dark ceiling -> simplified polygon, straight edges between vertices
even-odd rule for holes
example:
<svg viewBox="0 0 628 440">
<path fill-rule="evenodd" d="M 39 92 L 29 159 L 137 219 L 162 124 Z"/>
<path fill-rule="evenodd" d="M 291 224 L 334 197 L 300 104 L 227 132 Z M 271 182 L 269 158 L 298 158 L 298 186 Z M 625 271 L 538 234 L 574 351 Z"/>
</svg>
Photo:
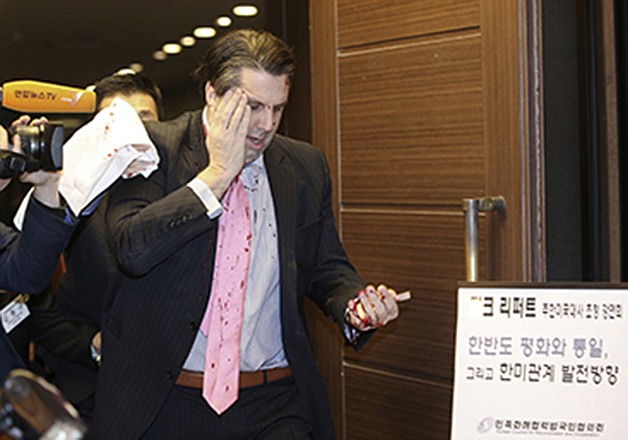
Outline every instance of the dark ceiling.
<svg viewBox="0 0 628 440">
<path fill-rule="evenodd" d="M 228 15 L 234 20 L 231 28 L 248 27 L 267 29 L 279 35 L 282 27 L 282 0 L 276 0 L 181 0 L 175 1 L 157 0 L 0 0 L 0 84 L 17 79 L 34 79 L 82 88 L 137 61 L 145 66 L 144 72 L 159 84 L 167 99 L 169 90 L 180 90 L 190 87 L 196 90 L 196 86 L 189 76 L 207 46 L 207 40 L 201 40 L 193 47 L 160 62 L 152 59 L 153 52 L 161 48 L 162 44 L 190 34 L 195 27 L 201 25 L 213 25 L 217 16 Z M 231 12 L 234 4 L 255 4 L 261 12 L 253 18 L 237 18 Z M 226 30 L 215 27 L 221 34 Z"/>
</svg>

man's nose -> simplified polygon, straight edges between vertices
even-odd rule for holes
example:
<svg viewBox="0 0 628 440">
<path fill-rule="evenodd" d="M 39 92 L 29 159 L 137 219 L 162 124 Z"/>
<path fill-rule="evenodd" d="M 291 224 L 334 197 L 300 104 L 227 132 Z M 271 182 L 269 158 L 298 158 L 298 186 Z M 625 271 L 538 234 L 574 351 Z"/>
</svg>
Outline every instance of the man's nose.
<svg viewBox="0 0 628 440">
<path fill-rule="evenodd" d="M 270 131 L 274 126 L 275 123 L 274 118 L 274 113 L 272 107 L 268 106 L 263 108 L 259 115 L 258 126 L 266 131 Z"/>
</svg>

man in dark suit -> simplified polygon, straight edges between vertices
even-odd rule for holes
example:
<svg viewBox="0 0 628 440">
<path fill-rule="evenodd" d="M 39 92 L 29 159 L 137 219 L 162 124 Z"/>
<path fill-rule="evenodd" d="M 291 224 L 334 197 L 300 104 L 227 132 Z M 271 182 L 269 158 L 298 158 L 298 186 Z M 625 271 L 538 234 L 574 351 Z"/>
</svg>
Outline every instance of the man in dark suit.
<svg viewBox="0 0 628 440">
<path fill-rule="evenodd" d="M 105 293 L 117 270 L 115 259 L 109 251 L 105 228 L 104 215 L 106 208 L 106 197 L 91 215 L 82 215 L 81 223 L 74 234 L 65 254 L 66 272 L 59 284 L 57 295 L 61 311 L 67 316 L 73 319 L 98 325 Z M 163 102 L 160 88 L 149 78 L 140 74 L 113 74 L 96 82 L 97 112 L 111 104 L 115 98 L 120 98 L 131 104 L 142 120 L 158 120 L 163 113 Z"/>
<path fill-rule="evenodd" d="M 149 179 L 137 178 L 118 184 L 110 191 L 107 218 L 119 263 L 125 275 L 117 292 L 106 300 L 103 317 L 103 358 L 96 395 L 96 410 L 91 435 L 94 439 L 208 439 L 326 439 L 334 436 L 323 386 L 306 332 L 303 302 L 307 295 L 331 318 L 353 345 L 360 346 L 374 329 L 399 316 L 394 291 L 384 286 L 366 286 L 348 260 L 337 233 L 332 210 L 331 180 L 323 152 L 308 144 L 275 134 L 285 107 L 295 63 L 291 50 L 280 40 L 264 31 L 240 30 L 226 34 L 211 45 L 197 73 L 204 91 L 207 107 L 166 123 L 147 124 L 149 134 L 161 153 L 160 167 Z M 233 183 L 242 179 L 250 205 L 252 244 L 244 250 L 251 256 L 248 274 L 242 284 L 246 287 L 240 343 L 238 399 L 225 410 L 214 410 L 202 397 L 203 381 L 208 379 L 204 347 L 216 337 L 201 325 L 216 275 L 213 271 L 217 258 L 216 239 L 222 220 L 233 205 L 222 206 L 220 201 Z"/>
<path fill-rule="evenodd" d="M 49 282 L 57 264 L 57 260 L 75 227 L 76 220 L 63 205 L 58 190 L 59 176 L 57 172 L 35 171 L 37 172 L 22 174 L 19 179 L 34 186 L 34 191 L 28 206 L 21 234 L 0 222 L 0 288 L 9 290 L 36 294 L 42 291 Z M 23 365 L 8 339 L 4 329 L 0 329 L 0 379 L 4 378 L 10 371 Z M 6 130 L 0 126 L 0 149 L 8 150 L 8 138 Z M 0 179 L 0 192 L 10 183 L 10 179 Z M 17 123 L 26 125 L 29 121 L 28 117 L 23 117 Z"/>
<path fill-rule="evenodd" d="M 100 321 L 103 302 L 108 290 L 115 285 L 118 270 L 116 261 L 109 248 L 105 223 L 106 194 L 94 212 L 83 216 L 64 252 L 65 272 L 54 295 L 55 302 L 33 310 L 33 318 L 37 318 L 31 327 L 31 332 L 36 340 L 41 340 L 38 350 L 53 373 L 53 382 L 70 402 L 74 404 L 86 422 L 90 422 L 93 411 L 93 400 L 98 370 L 97 366 L 100 347 Z M 153 80 L 142 74 L 125 73 L 107 76 L 96 83 L 95 90 L 97 98 L 96 109 L 100 111 L 111 104 L 115 98 L 122 98 L 134 108 L 142 120 L 159 120 L 163 115 L 163 101 L 161 91 Z M 73 324 L 77 329 L 75 334 L 88 336 L 90 329 L 93 337 L 77 339 L 76 343 L 70 345 L 70 336 L 63 330 Z M 59 353 L 58 344 L 73 348 L 87 359 L 64 352 Z M 90 350 L 93 358 L 89 357 Z"/>
</svg>

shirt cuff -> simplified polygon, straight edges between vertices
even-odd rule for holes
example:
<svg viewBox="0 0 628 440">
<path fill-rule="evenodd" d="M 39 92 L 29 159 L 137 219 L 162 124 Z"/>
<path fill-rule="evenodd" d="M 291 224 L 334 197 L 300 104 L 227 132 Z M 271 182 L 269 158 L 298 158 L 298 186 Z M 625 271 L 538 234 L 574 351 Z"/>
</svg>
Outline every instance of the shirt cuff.
<svg viewBox="0 0 628 440">
<path fill-rule="evenodd" d="M 74 216 L 63 197 L 61 199 L 61 206 L 54 208 L 47 206 L 39 201 L 34 197 L 30 197 L 29 201 L 36 204 L 49 213 L 63 220 L 63 222 L 69 225 L 74 225 L 78 223 L 78 219 Z"/>
<path fill-rule="evenodd" d="M 197 178 L 193 178 L 187 185 L 196 195 L 204 205 L 207 211 L 207 214 L 210 219 L 216 219 L 222 212 L 222 207 L 219 201 L 207 185 L 201 180 Z"/>
<path fill-rule="evenodd" d="M 100 352 L 95 348 L 93 344 L 90 344 L 90 354 L 92 359 L 98 367 L 100 367 L 102 362 L 102 357 L 101 352 Z"/>
<path fill-rule="evenodd" d="M 361 332 L 351 325 L 349 315 L 350 312 L 348 306 L 345 310 L 344 315 L 343 332 L 346 339 L 351 345 L 356 345 Z"/>
</svg>

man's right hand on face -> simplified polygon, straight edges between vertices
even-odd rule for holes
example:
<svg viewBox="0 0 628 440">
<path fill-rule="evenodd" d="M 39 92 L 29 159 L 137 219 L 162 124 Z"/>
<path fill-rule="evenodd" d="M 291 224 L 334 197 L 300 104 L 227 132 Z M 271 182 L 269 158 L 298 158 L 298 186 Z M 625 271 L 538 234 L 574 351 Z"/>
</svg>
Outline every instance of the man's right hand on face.
<svg viewBox="0 0 628 440">
<path fill-rule="evenodd" d="M 209 84 L 206 88 L 206 99 L 208 107 L 208 124 L 206 138 L 206 146 L 210 160 L 210 165 L 197 176 L 206 183 L 218 200 L 224 195 L 232 180 L 238 175 L 244 165 L 245 159 L 245 143 L 251 112 L 250 108 L 247 104 L 247 98 L 241 89 L 237 88 L 228 90 L 222 97 L 217 97 L 212 87 Z"/>
</svg>

